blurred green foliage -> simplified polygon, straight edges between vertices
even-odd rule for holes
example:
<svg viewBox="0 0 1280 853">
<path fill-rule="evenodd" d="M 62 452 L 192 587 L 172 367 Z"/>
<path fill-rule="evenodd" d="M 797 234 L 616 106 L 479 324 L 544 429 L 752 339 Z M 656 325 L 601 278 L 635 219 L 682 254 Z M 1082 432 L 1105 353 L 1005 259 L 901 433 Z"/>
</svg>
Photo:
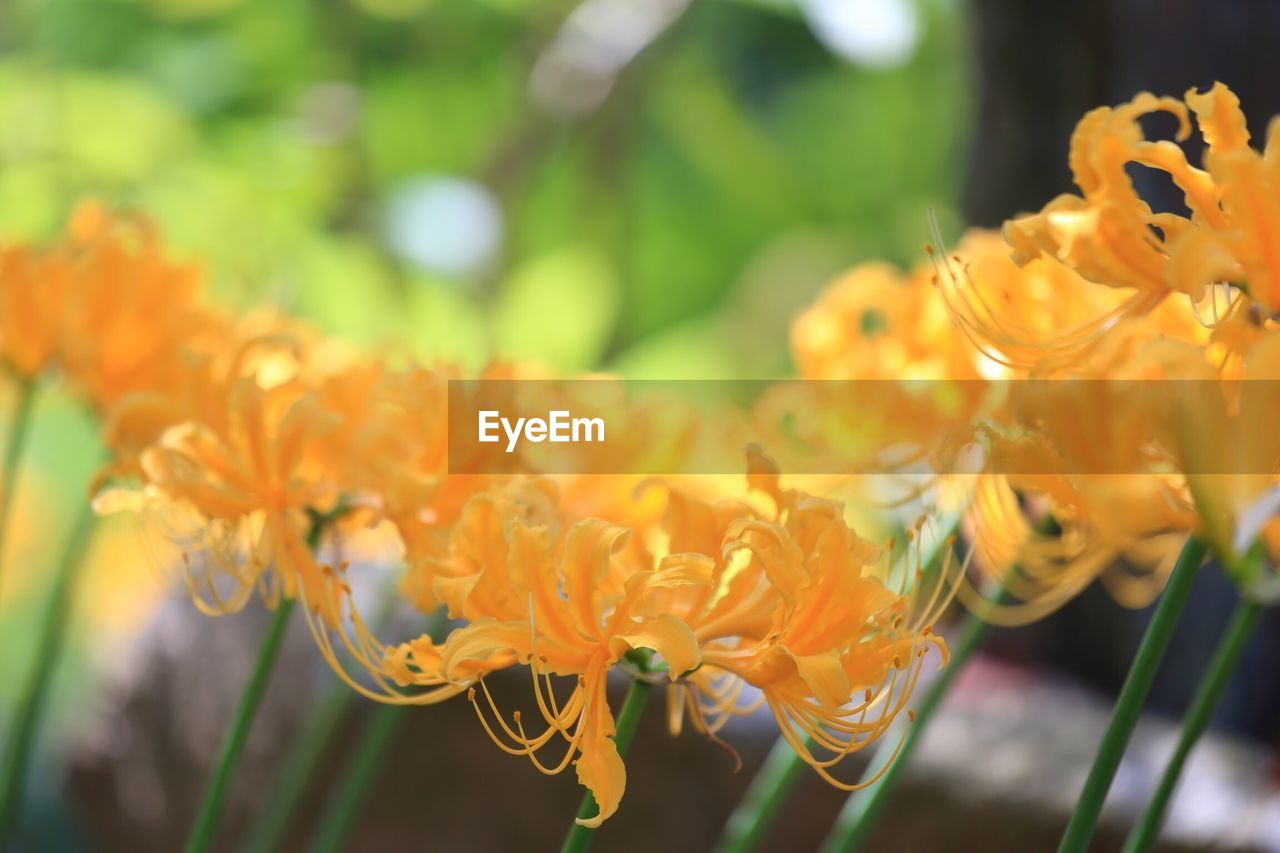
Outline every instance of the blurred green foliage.
<svg viewBox="0 0 1280 853">
<path fill-rule="evenodd" d="M 828 49 L 792 0 L 694 0 L 618 71 L 602 101 L 566 117 L 531 95 L 531 79 L 572 26 L 580 2 L 515 0 L 20 0 L 5 6 L 0 24 L 0 232 L 10 238 L 36 237 L 56 231 L 74 200 L 87 194 L 146 211 L 181 250 L 204 259 L 219 297 L 235 306 L 270 301 L 311 318 L 328 332 L 476 367 L 492 356 L 535 358 L 561 369 L 612 368 L 639 375 L 772 375 L 785 371 L 787 321 L 826 279 L 851 262 L 873 256 L 911 262 L 926 238 L 925 210 L 935 206 L 947 224 L 960 176 L 968 108 L 961 10 L 945 0 L 919 0 L 921 34 L 906 62 L 891 68 L 864 67 Z M 407 188 L 442 178 L 467 180 L 497 206 L 501 226 L 465 269 L 430 268 L 392 240 L 392 201 Z M 445 249 L 469 241 L 465 222 L 446 222 Z"/>
</svg>

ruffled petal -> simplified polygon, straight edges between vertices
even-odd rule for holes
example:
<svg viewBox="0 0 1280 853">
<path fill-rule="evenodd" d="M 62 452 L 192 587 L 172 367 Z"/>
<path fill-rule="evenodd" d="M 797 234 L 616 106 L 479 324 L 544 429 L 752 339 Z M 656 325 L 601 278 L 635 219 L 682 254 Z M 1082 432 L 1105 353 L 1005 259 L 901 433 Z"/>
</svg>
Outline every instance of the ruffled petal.
<svg viewBox="0 0 1280 853">
<path fill-rule="evenodd" d="M 576 764 L 578 782 L 592 792 L 598 808 L 598 814 L 590 818 L 577 818 L 576 823 L 591 828 L 597 828 L 616 812 L 625 789 L 626 779 L 625 766 L 613 739 L 615 731 L 614 721 L 607 702 L 604 673 L 600 672 L 589 676 L 590 682 L 584 689 L 589 691 L 583 724 L 586 728 Z"/>
<path fill-rule="evenodd" d="M 646 620 L 625 633 L 611 640 L 611 653 L 616 660 L 628 649 L 652 649 L 667 663 L 669 677 L 673 682 L 683 674 L 697 667 L 701 660 L 701 649 L 692 631 L 684 621 L 670 614 L 663 614 Z"/>
</svg>

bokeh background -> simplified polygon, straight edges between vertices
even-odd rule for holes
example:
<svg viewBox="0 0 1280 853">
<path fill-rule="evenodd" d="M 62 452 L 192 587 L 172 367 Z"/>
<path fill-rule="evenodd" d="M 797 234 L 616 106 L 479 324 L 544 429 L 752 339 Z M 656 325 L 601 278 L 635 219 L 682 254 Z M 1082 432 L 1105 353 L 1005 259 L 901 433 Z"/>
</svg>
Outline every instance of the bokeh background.
<svg viewBox="0 0 1280 853">
<path fill-rule="evenodd" d="M 747 378 L 787 375 L 789 321 L 835 274 L 862 260 L 917 261 L 934 210 L 946 237 L 1038 206 L 1070 186 L 1065 157 L 1071 127 L 1084 111 L 1148 88 L 1172 95 L 1219 78 L 1239 92 L 1258 136 L 1280 105 L 1280 8 L 1269 4 L 1126 0 L 1043 5 L 993 0 L 10 0 L 0 5 L 0 235 L 35 240 L 57 233 L 75 200 L 91 195 L 147 214 L 181 255 L 202 260 L 215 299 L 232 306 L 277 305 L 353 343 L 478 367 L 494 358 L 531 358 L 563 371 L 608 369 L 630 377 Z M 256 613 L 213 622 L 193 618 L 142 554 L 130 523 L 110 520 L 98 531 L 41 751 L 22 849 L 176 849 L 261 625 Z M 1043 626 L 1000 634 L 963 686 L 876 842 L 883 849 L 1047 849 L 1053 842 L 1092 746 L 1145 619 L 1089 594 Z M 542 848 L 557 842 L 577 795 L 571 778 L 546 780 L 488 747 L 463 705 L 408 722 L 353 841 L 353 850 Z M 52 562 L 99 456 L 92 430 L 71 402 L 52 392 L 41 398 L 0 585 L 0 684 L 18 684 L 34 645 L 33 630 Z M 717 747 L 650 733 L 605 849 L 706 849 L 769 742 L 767 726 L 734 736 L 747 767 L 737 775 Z M 1209 818 L 1174 819 L 1171 846 L 1280 846 L 1280 812 L 1268 779 L 1280 708 L 1273 625 L 1266 625 L 1219 720 L 1222 771 L 1202 793 L 1213 808 L 1246 809 L 1252 822 L 1231 837 Z M 249 753 L 228 837 L 267 785 L 302 706 L 331 682 L 300 637 Z M 1153 712 L 1179 710 L 1232 605 L 1229 586 L 1206 573 L 1197 618 L 1186 625 L 1153 697 Z M 804 850 L 824 834 L 840 797 L 812 784 L 770 844 Z M 319 778 L 291 842 L 302 846 L 327 782 Z M 1166 187 L 1147 185 L 1148 194 L 1178 204 Z"/>
</svg>

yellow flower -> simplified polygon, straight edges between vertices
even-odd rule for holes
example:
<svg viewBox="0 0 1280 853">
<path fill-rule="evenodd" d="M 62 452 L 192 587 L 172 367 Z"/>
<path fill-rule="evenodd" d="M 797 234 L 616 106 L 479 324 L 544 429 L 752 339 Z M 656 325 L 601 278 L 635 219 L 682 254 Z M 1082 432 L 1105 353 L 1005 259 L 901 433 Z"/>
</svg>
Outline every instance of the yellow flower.
<svg viewBox="0 0 1280 853">
<path fill-rule="evenodd" d="M 204 333 L 185 342 L 172 355 L 173 363 L 166 369 L 165 384 L 138 388 L 122 395 L 104 412 L 101 439 L 113 458 L 98 477 L 95 492 L 110 479 L 144 478 L 140 457 L 171 427 L 188 422 L 198 423 L 222 435 L 230 429 L 231 413 L 228 403 L 234 383 L 248 377 L 266 388 L 297 377 L 308 352 L 316 347 L 307 332 L 271 312 L 254 313 L 234 321 L 210 310 L 204 314 Z"/>
<path fill-rule="evenodd" d="M 1217 195 L 1209 176 L 1188 164 L 1180 148 L 1173 141 L 1147 141 L 1137 120 L 1146 114 L 1163 111 L 1172 114 L 1179 122 L 1177 138 L 1180 142 L 1192 133 L 1186 106 L 1177 100 L 1141 93 L 1130 102 L 1117 107 L 1100 107 L 1087 114 L 1078 124 L 1071 140 L 1069 163 L 1081 196 L 1063 195 L 1050 202 L 1040 213 L 1006 222 L 1005 233 L 1020 264 L 1045 255 L 1056 258 L 1091 281 L 1112 287 L 1131 288 L 1139 292 L 1126 312 L 1138 314 L 1150 309 L 1172 290 L 1167 245 L 1190 224 L 1183 217 L 1153 213 L 1134 187 L 1126 169 L 1131 162 L 1165 171 L 1184 192 L 1187 203 L 1199 217 L 1215 218 Z M 1198 299 L 1198 290 L 1188 291 Z"/>
<path fill-rule="evenodd" d="M 1169 336 L 1206 340 L 1209 333 L 1191 303 L 1151 300 L 1118 287 L 1095 283 L 1052 256 L 1014 253 L 993 232 L 969 231 L 951 256 L 934 253 L 938 291 L 950 310 L 961 332 L 986 359 L 983 376 L 1013 378 L 1075 369 L 1080 363 L 1099 357 L 1106 358 L 1122 327 L 1128 340 Z M 1005 225 L 1008 234 L 1017 221 Z M 994 371 L 989 364 L 1002 366 Z"/>
<path fill-rule="evenodd" d="M 113 216 L 96 202 L 78 205 L 70 220 L 66 237 L 45 248 L 14 246 L 0 248 L 0 359 L 21 376 L 31 379 L 56 360 L 74 386 L 102 413 L 129 391 L 174 386 L 179 377 L 175 357 L 184 343 L 214 331 L 195 303 L 200 277 L 197 268 L 167 260 L 154 229 L 139 216 Z"/>
<path fill-rule="evenodd" d="M 64 256 L 56 252 L 45 252 L 21 246 L 0 247 L 0 362 L 22 379 L 32 379 L 41 373 L 55 357 L 65 305 L 68 276 L 68 265 Z"/>
<path fill-rule="evenodd" d="M 806 748 L 800 754 L 836 785 L 826 768 L 881 736 L 906 703 L 928 646 L 945 647 L 924 621 L 949 600 L 940 583 L 928 588 L 939 594 L 916 611 L 916 595 L 890 590 L 873 570 L 882 551 L 846 527 L 841 504 L 779 489 L 770 463 L 756 456 L 748 480 L 778 503 L 774 519 L 742 500 L 711 503 L 672 489 L 663 525 L 665 555 L 651 555 L 633 532 L 598 518 L 566 522 L 554 483 L 542 478 L 522 478 L 471 500 L 453 532 L 449 556 L 434 569 L 434 588 L 453 616 L 470 621 L 438 647 L 425 637 L 387 650 L 384 660 L 372 666 L 375 680 L 430 688 L 425 701 L 436 701 L 443 687 L 466 688 L 488 733 L 506 752 L 530 757 L 542 772 L 557 773 L 576 761 L 578 780 L 594 794 L 601 811 L 583 824 L 596 827 L 616 810 L 625 786 L 625 768 L 612 739 L 614 723 L 605 688 L 607 674 L 638 650 L 652 650 L 672 685 L 673 725 L 689 710 L 698 729 L 713 734 L 729 717 L 749 710 L 737 701 L 747 684 L 759 689 L 790 740 L 811 736 L 833 757 L 821 760 Z M 519 712 L 508 723 L 487 691 L 484 675 L 515 664 L 529 665 L 543 731 L 530 735 Z M 552 741 L 566 744 L 561 760 L 546 764 L 538 755 Z M 568 697 L 556 697 L 557 675 L 575 679 Z M 919 580 L 908 570 L 903 582 Z"/>
<path fill-rule="evenodd" d="M 179 354 L 196 340 L 216 336 L 220 325 L 198 305 L 201 273 L 195 266 L 177 263 L 166 257 L 156 231 L 140 217 L 111 217 L 99 204 L 82 204 L 72 215 L 66 248 L 71 268 L 60 324 L 59 359 L 69 381 L 102 414 L 130 393 L 158 389 L 175 392 L 187 376 Z"/>
<path fill-rule="evenodd" d="M 1265 426 L 1280 418 L 1280 333 L 1273 329 L 1260 337 L 1245 355 L 1241 378 L 1214 383 L 1217 377 L 1195 349 L 1186 346 L 1182 357 L 1192 365 L 1186 372 L 1201 366 L 1200 381 L 1207 387 L 1176 411 L 1176 438 L 1177 448 L 1207 541 L 1226 567 L 1235 571 L 1245 564 L 1242 557 L 1260 541 L 1276 566 L 1280 551 L 1280 477 L 1277 473 L 1280 445 L 1276 431 Z M 1260 578 L 1254 577 L 1237 578 L 1256 593 Z"/>
<path fill-rule="evenodd" d="M 1280 307 L 1280 245 L 1276 241 L 1280 219 L 1280 143 L 1274 143 L 1280 126 L 1273 120 L 1264 151 L 1253 149 L 1237 96 L 1219 82 L 1204 94 L 1190 89 L 1182 101 L 1142 93 L 1123 106 L 1096 109 L 1081 120 L 1072 138 L 1070 165 L 1082 195 L 1061 195 L 1035 214 L 1008 221 L 1004 230 L 1019 265 L 1053 257 L 1089 280 L 1128 293 L 1121 305 L 1097 315 L 1092 326 L 1102 331 L 1118 316 L 1137 316 L 1150 311 L 1171 293 L 1185 293 L 1198 305 L 1208 300 L 1206 325 L 1216 325 L 1244 313 L 1256 301 L 1267 318 Z M 1126 170 L 1133 163 L 1165 172 L 1181 190 L 1192 215 L 1154 214 L 1135 189 Z M 1203 169 L 1191 165 L 1174 141 L 1147 141 L 1138 122 L 1143 115 L 1160 110 L 1178 119 L 1178 142 L 1190 136 L 1192 112 L 1206 144 Z"/>
<path fill-rule="evenodd" d="M 874 262 L 857 267 L 833 283 L 810 308 L 794 321 L 791 332 L 792 354 L 802 376 L 808 379 L 886 379 L 899 380 L 976 378 L 975 352 L 957 332 L 947 307 L 930 282 L 930 271 L 922 266 L 906 274 L 886 263 Z"/>
<path fill-rule="evenodd" d="M 600 813 L 580 823 L 595 828 L 616 810 L 626 782 L 623 763 L 612 740 L 614 725 L 606 694 L 606 674 L 632 650 L 651 649 L 659 655 L 673 681 L 700 663 L 700 651 L 688 624 L 654 606 L 654 594 L 692 582 L 686 556 L 676 555 L 651 568 L 651 560 L 631 539 L 629 531 L 593 517 L 564 527 L 550 513 L 554 487 L 546 480 L 517 483 L 516 494 L 475 497 L 455 530 L 451 576 L 439 574 L 436 584 L 453 615 L 468 618 L 471 624 L 452 633 L 440 654 L 440 672 L 452 683 L 465 684 L 478 679 L 485 703 L 493 713 L 497 729 L 487 721 L 473 689 L 471 697 L 491 737 L 509 753 L 529 756 L 540 770 L 554 774 L 576 761 L 578 781 L 594 793 Z M 528 736 L 518 714 L 512 728 L 497 712 L 482 677 L 486 671 L 518 662 L 531 666 L 538 707 L 548 726 L 540 735 Z M 537 752 L 558 736 L 568 744 L 564 757 L 551 767 L 538 760 Z M 549 675 L 576 676 L 576 686 L 568 698 L 556 700 Z M 413 664 L 424 668 L 415 654 Z"/>
<path fill-rule="evenodd" d="M 309 604 L 324 608 L 322 615 L 331 620 L 338 616 L 332 605 L 332 571 L 319 565 L 306 538 L 318 517 L 337 508 L 341 492 L 330 447 L 323 443 L 341 420 L 340 414 L 324 408 L 315 392 L 295 380 L 264 388 L 252 374 L 228 381 L 222 403 L 225 416 L 212 421 L 187 420 L 165 429 L 156 442 L 141 453 L 140 466 L 146 485 L 144 503 L 157 516 L 164 532 L 183 551 L 186 582 L 199 609 L 214 615 L 239 610 L 258 589 L 271 605 L 280 597 L 304 597 Z M 99 499 L 104 510 L 120 502 L 119 493 L 108 493 Z"/>
<path fill-rule="evenodd" d="M 1209 370 L 1202 352 L 1191 345 L 1147 337 L 1142 320 L 1128 320 L 1140 328 L 1118 330 L 1098 341 L 1094 360 L 1048 380 L 1012 382 L 1008 420 L 980 430 L 992 476 L 979 477 L 966 523 L 977 550 L 975 564 L 985 571 L 989 589 L 1002 582 L 1008 603 L 996 607 L 969 585 L 960 590 L 961 600 L 991 620 L 1011 625 L 1037 619 L 1066 602 L 1098 577 L 1121 605 L 1142 607 L 1158 595 L 1184 541 L 1198 527 L 1178 452 L 1175 412 L 1181 399 L 1179 383 L 1168 381 L 1186 375 L 1186 366 L 1169 348 L 1186 347 Z M 1037 530 L 1033 522 L 1052 518 L 1054 531 Z"/>
<path fill-rule="evenodd" d="M 793 449 L 809 470 L 840 472 L 879 471 L 923 461 L 945 447 L 949 433 L 967 424 L 988 405 L 980 381 L 991 363 L 961 333 L 939 289 L 933 286 L 931 269 L 923 262 L 907 274 L 881 262 L 862 264 L 837 280 L 794 322 L 791 332 L 792 353 L 803 379 L 816 381 L 782 383 L 763 394 L 756 408 L 759 439 L 786 462 Z M 932 484 L 905 486 L 905 500 L 913 499 Z"/>
<path fill-rule="evenodd" d="M 1213 183 L 1211 204 L 1205 212 L 1198 209 L 1194 228 L 1187 229 L 1171 242 L 1170 255 L 1175 271 L 1174 287 L 1190 291 L 1218 281 L 1230 282 L 1246 289 L 1251 299 L 1261 304 L 1270 314 L 1280 310 L 1280 202 L 1280 126 L 1275 118 L 1269 127 L 1265 151 L 1259 152 L 1249 146 L 1250 137 L 1238 98 L 1224 85 L 1218 82 L 1203 95 L 1192 89 L 1185 96 L 1186 103 L 1194 112 L 1206 144 L 1205 165 Z"/>
<path fill-rule="evenodd" d="M 845 451 L 845 466 L 869 455 L 883 467 L 895 460 L 876 449 L 893 447 L 902 465 L 927 461 L 935 475 L 905 495 L 914 499 L 933 486 L 964 494 L 969 503 L 962 524 L 974 548 L 978 578 L 960 588 L 962 601 L 995 622 L 1020 623 L 1043 617 L 1100 577 L 1120 603 L 1140 607 L 1158 594 L 1195 519 L 1169 436 L 1170 425 L 1135 401 L 1126 406 L 1124 380 L 1145 380 L 1166 341 L 1185 341 L 1230 371 L 1239 366 L 1233 348 L 1254 333 L 1229 320 L 1211 332 L 1188 300 L 1167 300 L 1131 317 L 1132 298 L 1121 289 L 1092 283 L 1053 257 L 1035 257 L 1018 266 L 997 234 L 974 230 L 965 235 L 953 257 L 937 255 L 937 287 L 930 287 L 923 267 L 889 299 L 909 308 L 870 343 L 850 331 L 850 321 L 886 286 L 869 284 L 879 268 L 870 265 L 837 284 L 796 326 L 797 361 L 817 377 L 860 380 L 928 375 L 936 380 L 919 388 L 910 381 L 870 382 L 843 391 L 848 400 L 823 399 L 793 409 L 813 446 Z M 980 447 L 987 472 L 977 476 L 959 473 L 962 454 Z M 1148 437 L 1158 427 L 1164 432 L 1163 460 L 1142 455 Z M 873 453 L 858 448 L 834 427 L 855 428 Z M 951 327 L 918 321 L 936 311 L 953 318 Z M 1030 379 L 1109 380 L 1047 385 Z M 1050 517 L 1057 523 L 1053 533 L 1035 529 Z M 1004 601 L 997 604 L 990 595 L 1003 582 Z M 927 362 L 928 353 L 949 353 L 942 361 Z M 846 333 L 823 335 L 826 326 L 844 328 Z"/>
<path fill-rule="evenodd" d="M 699 730 L 714 733 L 732 716 L 753 710 L 753 703 L 739 704 L 744 684 L 758 690 L 792 748 L 828 782 L 850 792 L 872 782 L 845 783 L 832 776 L 828 769 L 848 755 L 874 743 L 906 708 L 929 647 L 937 647 L 945 666 L 948 654 L 945 642 L 931 631 L 932 622 L 950 600 L 951 565 L 949 552 L 940 571 L 931 579 L 923 578 L 918 562 L 899 567 L 901 588 L 895 590 L 886 585 L 885 550 L 862 538 L 845 524 L 843 504 L 778 487 L 776 473 L 765 458 L 753 462 L 752 484 L 772 496 L 778 510 L 772 519 L 748 513 L 729 518 L 710 588 L 716 592 L 686 603 L 683 611 L 703 649 L 703 667 L 675 691 L 684 692 L 685 704 Z M 712 538 L 727 509 L 684 501 L 685 513 L 703 519 L 702 538 Z"/>
</svg>

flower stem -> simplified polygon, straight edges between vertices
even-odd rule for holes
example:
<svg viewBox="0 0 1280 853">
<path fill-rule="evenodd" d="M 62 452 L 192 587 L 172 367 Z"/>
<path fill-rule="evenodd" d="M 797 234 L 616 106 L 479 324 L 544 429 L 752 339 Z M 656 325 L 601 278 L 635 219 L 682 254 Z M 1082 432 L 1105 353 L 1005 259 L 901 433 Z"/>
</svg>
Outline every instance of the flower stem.
<svg viewBox="0 0 1280 853">
<path fill-rule="evenodd" d="M 1096 828 L 1107 795 L 1177 622 L 1188 600 L 1198 570 L 1205 556 L 1207 546 L 1193 535 L 1185 545 L 1140 644 L 1113 711 L 1111 720 L 1101 742 L 1093 764 L 1059 847 L 1059 853 L 1084 853 Z"/>
<path fill-rule="evenodd" d="M 339 786 L 327 803 L 322 821 L 316 832 L 315 840 L 310 849 L 314 853 L 332 853 L 341 849 L 368 794 L 373 780 L 408 711 L 405 706 L 382 705 L 374 708 L 359 737 L 352 760 L 347 764 L 340 776 Z"/>
<path fill-rule="evenodd" d="M 352 757 L 339 774 L 339 787 L 327 800 L 322 811 L 324 818 L 316 832 L 311 851 L 337 851 L 344 844 L 372 786 L 383 759 L 395 740 L 395 736 L 408 710 L 407 706 L 390 706 L 382 705 L 372 710 L 362 729 Z M 302 775 L 294 801 L 286 805 L 290 811 L 337 729 L 341 718 L 339 714 L 329 730 L 318 736 L 308 750 L 314 754 Z M 448 622 L 446 613 L 442 609 L 428 617 L 425 632 L 437 643 L 442 641 Z M 356 694 L 342 683 L 334 685 L 334 693 L 327 701 L 348 700 Z M 377 621 L 381 624 L 389 623 L 396 598 L 392 597 Z M 275 838 L 255 849 L 265 853 L 276 848 Z M 287 810 L 281 819 L 281 830 L 287 821 Z M 312 737 L 312 727 L 308 727 L 307 737 Z M 275 807 L 277 798 L 273 798 L 270 808 Z"/>
<path fill-rule="evenodd" d="M 336 684 L 310 713 L 299 738 L 271 786 L 266 805 L 261 810 L 249 833 L 243 848 L 246 853 L 268 853 L 277 849 L 293 815 L 328 750 L 341 727 L 343 721 L 357 694 L 344 684 Z"/>
<path fill-rule="evenodd" d="M 1127 839 L 1124 853 L 1137 853 L 1148 850 L 1154 844 L 1183 767 L 1194 745 L 1205 730 L 1224 691 L 1236 669 L 1243 652 L 1254 632 L 1262 612 L 1262 606 L 1246 599 L 1240 603 L 1215 651 L 1214 656 L 1196 691 L 1184 720 L 1176 747 L 1166 766 L 1153 797 Z"/>
<path fill-rule="evenodd" d="M 739 804 L 726 822 L 723 835 L 716 848 L 717 853 L 748 853 L 759 846 L 795 787 L 807 766 L 799 757 L 784 737 L 778 737 Z"/>
<path fill-rule="evenodd" d="M 614 739 L 619 755 L 624 757 L 636 732 L 645 703 L 653 688 L 651 683 L 642 679 L 634 679 L 626 695 L 616 723 Z M 589 847 L 596 831 L 575 822 L 568 833 L 561 849 L 561 853 L 584 853 Z M 597 814 L 598 808 L 592 794 L 588 790 L 577 813 L 577 819 L 587 819 Z"/>
<path fill-rule="evenodd" d="M 13 721 L 8 733 L 3 774 L 0 778 L 0 847 L 14 828 L 19 816 L 26 775 L 35 741 L 38 725 L 67 628 L 74 579 L 90 540 L 95 518 L 91 505 L 85 501 L 62 556 L 42 619 L 34 663 L 19 699 Z"/>
<path fill-rule="evenodd" d="M 8 433 L 5 442 L 3 455 L 0 459 L 0 521 L 0 560 L 3 560 L 8 522 L 12 508 L 18 465 L 25 447 L 34 406 L 36 384 L 32 380 L 22 379 L 17 382 L 16 403 Z"/>
<path fill-rule="evenodd" d="M 822 853 L 850 853 L 863 847 L 876 821 L 893 791 L 914 750 L 923 736 L 928 723 L 952 685 L 957 675 L 985 640 L 992 626 L 977 615 L 969 615 L 965 620 L 949 663 L 930 684 L 903 741 L 901 748 L 892 764 L 876 782 L 848 797 L 821 849 Z M 872 765 L 865 774 L 877 773 L 878 767 L 873 757 Z M 893 744 L 886 743 L 878 752 L 891 751 Z"/>
<path fill-rule="evenodd" d="M 205 791 L 197 818 L 185 847 L 186 853 L 201 853 L 208 850 L 224 806 L 232 775 L 243 751 L 249 731 L 266 688 L 271 671 L 278 656 L 289 620 L 296 603 L 293 599 L 281 599 L 278 604 L 249 681 L 244 689 L 230 727 L 223 741 L 216 766 Z"/>
</svg>

